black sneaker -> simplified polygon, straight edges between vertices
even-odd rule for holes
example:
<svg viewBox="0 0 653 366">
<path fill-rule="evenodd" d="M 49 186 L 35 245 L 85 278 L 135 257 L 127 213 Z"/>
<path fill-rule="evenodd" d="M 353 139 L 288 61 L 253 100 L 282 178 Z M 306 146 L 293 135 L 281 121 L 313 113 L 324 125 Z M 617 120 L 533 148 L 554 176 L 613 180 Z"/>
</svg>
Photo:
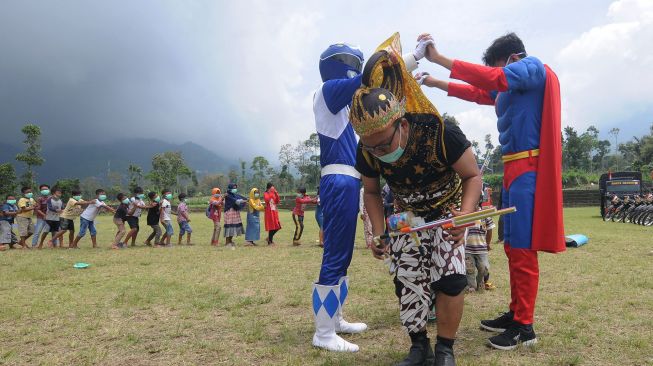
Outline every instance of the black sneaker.
<svg viewBox="0 0 653 366">
<path fill-rule="evenodd" d="M 488 331 L 499 332 L 503 332 L 513 324 L 514 313 L 511 311 L 504 313 L 495 319 L 489 320 L 481 320 L 480 324 L 480 328 Z"/>
<path fill-rule="evenodd" d="M 512 350 L 516 348 L 520 345 L 525 346 L 533 346 L 538 342 L 534 331 L 531 325 L 524 325 L 516 323 L 512 323 L 514 324 L 501 334 L 489 338 L 488 343 L 493 348 L 501 350 Z"/>
</svg>

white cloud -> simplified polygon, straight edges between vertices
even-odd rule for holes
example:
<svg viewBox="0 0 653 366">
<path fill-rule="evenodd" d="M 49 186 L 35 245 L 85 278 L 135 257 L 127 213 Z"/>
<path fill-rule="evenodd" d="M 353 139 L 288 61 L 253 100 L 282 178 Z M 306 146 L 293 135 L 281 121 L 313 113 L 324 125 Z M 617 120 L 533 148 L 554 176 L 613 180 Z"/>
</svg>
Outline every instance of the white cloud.
<svg viewBox="0 0 653 366">
<path fill-rule="evenodd" d="M 281 13 L 275 4 L 261 1 L 254 4 L 232 5 L 231 12 L 235 14 L 248 14 L 247 22 L 236 26 L 236 59 L 243 64 L 234 65 L 233 73 L 239 75 L 230 81 L 230 91 L 226 96 L 239 113 L 238 122 L 238 130 L 244 133 L 244 138 L 248 141 L 232 141 L 231 143 L 237 150 L 242 151 L 242 143 L 248 143 L 252 148 L 249 155 L 265 155 L 271 159 L 276 160 L 279 148 L 282 144 L 293 142 L 300 138 L 306 139 L 315 130 L 312 118 L 312 93 L 306 90 L 304 76 L 309 68 L 316 67 L 310 61 L 317 60 L 317 56 L 311 53 L 310 45 L 314 43 L 319 34 L 317 25 L 322 17 L 318 12 L 300 7 L 288 12 Z M 243 154 L 243 158 L 249 158 L 248 154 Z"/>
<path fill-rule="evenodd" d="M 484 107 L 479 107 L 454 114 L 454 116 L 459 123 L 468 140 L 478 142 L 483 152 L 484 150 L 484 141 L 487 134 L 492 134 L 492 142 L 496 147 L 498 144 L 498 132 L 496 132 L 496 123 L 497 119 L 493 108 Z"/>
<path fill-rule="evenodd" d="M 653 83 L 653 54 L 650 50 L 653 40 L 653 0 L 622 0 L 614 2 L 609 6 L 604 24 L 591 28 L 572 41 L 557 54 L 558 70 L 561 81 L 563 101 L 563 123 L 582 129 L 592 124 L 598 125 L 600 130 L 605 133 L 611 128 L 628 121 L 642 126 L 632 126 L 638 132 L 646 129 L 652 118 L 650 114 L 653 98 L 650 87 Z"/>
</svg>

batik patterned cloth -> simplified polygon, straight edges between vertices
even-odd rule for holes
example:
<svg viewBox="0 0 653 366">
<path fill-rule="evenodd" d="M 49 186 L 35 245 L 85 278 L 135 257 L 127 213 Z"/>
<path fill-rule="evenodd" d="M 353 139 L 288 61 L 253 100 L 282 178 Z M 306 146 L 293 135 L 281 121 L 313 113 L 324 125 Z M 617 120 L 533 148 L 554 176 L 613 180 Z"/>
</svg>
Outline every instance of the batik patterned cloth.
<svg viewBox="0 0 653 366">
<path fill-rule="evenodd" d="M 395 292 L 399 299 L 401 324 L 408 333 L 420 332 L 427 324 L 429 310 L 433 302 L 433 298 L 430 286 L 432 282 L 438 281 L 442 277 L 454 274 L 466 274 L 464 246 L 453 248 L 452 243 L 444 240 L 443 232 L 440 228 L 436 230 L 427 230 L 395 237 L 391 242 L 391 258 L 395 274 Z"/>
</svg>

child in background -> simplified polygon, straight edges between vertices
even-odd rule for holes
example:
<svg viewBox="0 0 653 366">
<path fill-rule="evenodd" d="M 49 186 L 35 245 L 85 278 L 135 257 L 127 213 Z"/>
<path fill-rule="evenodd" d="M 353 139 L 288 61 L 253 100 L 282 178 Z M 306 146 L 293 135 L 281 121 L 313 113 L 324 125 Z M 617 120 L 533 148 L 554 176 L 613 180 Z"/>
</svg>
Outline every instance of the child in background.
<svg viewBox="0 0 653 366">
<path fill-rule="evenodd" d="M 125 238 L 125 243 L 128 243 L 131 238 L 131 246 L 135 246 L 137 236 L 140 229 L 139 224 L 139 220 L 143 210 L 148 209 L 151 205 L 146 205 L 143 199 L 145 196 L 141 187 L 135 187 L 133 191 L 133 196 L 129 199 L 130 201 L 128 210 L 126 220 L 130 228 L 130 230 Z"/>
<path fill-rule="evenodd" d="M 59 230 L 60 222 L 60 215 L 63 211 L 64 205 L 61 199 L 62 190 L 56 186 L 52 191 L 53 194 L 47 199 L 46 206 L 46 213 L 45 217 L 46 223 L 46 228 L 49 228 L 52 238 L 48 243 L 48 247 L 53 248 L 57 246 L 56 242 L 57 234 Z M 46 239 L 48 232 L 44 232 L 39 243 L 38 248 L 41 249 L 44 241 Z"/>
<path fill-rule="evenodd" d="M 223 199 L 220 188 L 215 187 L 212 190 L 208 208 L 206 213 L 207 217 L 213 221 L 214 228 L 211 240 L 211 246 L 218 246 L 221 229 L 220 223 L 222 214 L 223 206 Z"/>
<path fill-rule="evenodd" d="M 152 246 L 151 242 L 154 238 L 154 245 L 159 245 L 162 232 L 159 225 L 160 213 L 160 204 L 161 198 L 154 192 L 149 192 L 148 197 L 150 201 L 150 207 L 146 218 L 147 224 L 151 227 L 153 231 L 146 240 L 144 244 L 148 246 Z"/>
<path fill-rule="evenodd" d="M 187 234 L 187 245 L 191 245 L 191 239 L 192 229 L 190 225 L 189 211 L 187 206 L 186 199 L 187 195 L 184 193 L 180 193 L 178 197 L 180 202 L 177 208 L 177 220 L 180 230 L 178 238 L 178 245 L 181 245 L 184 234 Z"/>
<path fill-rule="evenodd" d="M 306 190 L 304 187 L 300 187 L 297 191 L 297 196 L 295 200 L 295 206 L 292 212 L 292 217 L 295 224 L 295 231 L 293 239 L 293 246 L 298 246 L 302 244 L 300 242 L 304 227 L 304 217 L 306 205 L 310 203 L 317 203 L 316 200 L 306 195 Z"/>
<path fill-rule="evenodd" d="M 39 187 L 39 191 L 40 195 L 36 202 L 34 210 L 34 214 L 36 217 L 36 221 L 34 229 L 34 234 L 32 238 L 32 247 L 36 247 L 39 243 L 39 238 L 41 238 L 41 243 L 44 241 L 50 231 L 50 229 L 46 221 L 47 203 L 51 193 L 49 185 L 45 184 L 41 184 Z"/>
<path fill-rule="evenodd" d="M 72 248 L 78 248 L 78 244 L 82 237 L 84 237 L 87 229 L 90 231 L 92 244 L 92 248 L 97 248 L 96 236 L 97 234 L 94 221 L 101 210 L 106 210 L 115 213 L 115 210 L 104 203 L 107 198 L 105 191 L 102 189 L 96 189 L 96 198 L 89 203 L 80 216 L 80 229 L 78 234 L 73 243 Z"/>
<path fill-rule="evenodd" d="M 117 228 L 116 234 L 112 243 L 111 249 L 119 249 L 123 246 L 122 239 L 126 232 L 125 223 L 127 216 L 130 200 L 124 193 L 118 193 L 117 198 L 119 205 L 116 210 L 113 217 L 113 221 Z"/>
<path fill-rule="evenodd" d="M 245 236 L 246 243 L 245 246 L 254 246 L 257 244 L 254 242 L 260 239 L 260 211 L 264 211 L 265 207 L 260 198 L 260 193 L 258 188 L 252 188 L 249 195 L 247 215 L 247 224 Z"/>
<path fill-rule="evenodd" d="M 63 248 L 63 236 L 67 231 L 69 234 L 69 243 L 68 247 L 72 248 L 75 236 L 75 232 L 74 219 L 80 215 L 83 210 L 82 206 L 86 206 L 90 203 L 82 200 L 81 192 L 78 188 L 71 191 L 72 196 L 68 201 L 63 211 L 60 216 L 59 230 L 54 241 L 53 242 L 61 241 L 61 245 Z"/>
<path fill-rule="evenodd" d="M 13 248 L 12 237 L 12 224 L 14 223 L 14 219 L 18 212 L 18 208 L 16 205 L 17 201 L 14 195 L 7 195 L 5 202 L 0 208 L 0 251 L 3 251 L 7 249 L 7 247 Z"/>
<path fill-rule="evenodd" d="M 472 226 L 468 229 L 465 241 L 465 259 L 467 272 L 468 288 L 468 292 L 483 291 L 486 287 L 486 278 L 489 279 L 489 271 L 490 267 L 488 255 L 488 247 L 486 239 L 487 232 L 492 230 L 495 226 L 491 217 L 476 222 L 476 225 Z M 479 209 L 481 209 L 481 203 L 479 203 Z"/>
<path fill-rule="evenodd" d="M 318 186 L 317 188 L 316 203 L 315 218 L 319 228 L 319 242 L 318 246 L 322 247 L 323 249 L 324 245 L 324 233 L 322 228 L 323 222 L 323 216 L 320 198 L 320 187 Z"/>
<path fill-rule="evenodd" d="M 26 241 L 34 232 L 34 225 L 32 217 L 33 217 L 36 203 L 33 197 L 32 189 L 28 187 L 22 187 L 21 192 L 23 196 L 17 201 L 18 213 L 16 216 L 16 221 L 18 225 L 18 229 L 20 238 L 19 245 L 23 248 L 28 248 Z"/>
<path fill-rule="evenodd" d="M 170 242 L 171 238 L 174 233 L 173 228 L 171 224 L 171 205 L 170 201 L 172 198 L 172 194 L 170 190 L 163 190 L 162 194 L 164 198 L 161 202 L 160 209 L 160 221 L 165 231 L 160 242 L 159 247 L 166 246 L 171 246 Z"/>
<path fill-rule="evenodd" d="M 235 245 L 233 242 L 233 236 L 239 236 L 244 234 L 241 216 L 240 215 L 240 210 L 247 201 L 243 196 L 237 194 L 238 190 L 238 186 L 234 183 L 230 183 L 228 186 L 228 192 L 225 198 L 224 210 L 225 214 L 225 230 L 226 246 L 233 250 L 235 249 Z"/>
<path fill-rule="evenodd" d="M 360 192 L 359 207 L 360 217 L 364 224 L 364 236 L 367 248 L 369 249 L 374 243 L 374 237 L 372 233 L 372 225 L 369 217 L 365 208 L 363 197 L 364 197 L 364 189 L 365 188 L 361 187 Z"/>
<path fill-rule="evenodd" d="M 278 206 L 280 202 L 280 197 L 274 186 L 271 182 L 268 182 L 266 186 L 266 191 L 264 192 L 265 212 L 264 216 L 265 218 L 265 229 L 268 233 L 268 237 L 267 240 L 268 246 L 273 247 L 277 245 L 274 242 L 274 236 L 281 228 L 279 217 Z"/>
</svg>

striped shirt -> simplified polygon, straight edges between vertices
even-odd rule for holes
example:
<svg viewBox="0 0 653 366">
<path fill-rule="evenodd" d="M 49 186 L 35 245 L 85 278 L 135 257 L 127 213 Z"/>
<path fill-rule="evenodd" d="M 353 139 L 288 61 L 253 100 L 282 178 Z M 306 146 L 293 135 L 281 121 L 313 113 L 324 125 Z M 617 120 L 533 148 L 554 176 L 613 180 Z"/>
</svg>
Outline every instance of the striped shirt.
<svg viewBox="0 0 653 366">
<path fill-rule="evenodd" d="M 465 252 L 468 254 L 484 254 L 488 253 L 486 239 L 486 234 L 488 230 L 492 230 L 495 226 L 493 219 L 489 217 L 482 220 L 477 221 L 475 225 L 468 228 L 467 235 L 465 241 Z"/>
</svg>

